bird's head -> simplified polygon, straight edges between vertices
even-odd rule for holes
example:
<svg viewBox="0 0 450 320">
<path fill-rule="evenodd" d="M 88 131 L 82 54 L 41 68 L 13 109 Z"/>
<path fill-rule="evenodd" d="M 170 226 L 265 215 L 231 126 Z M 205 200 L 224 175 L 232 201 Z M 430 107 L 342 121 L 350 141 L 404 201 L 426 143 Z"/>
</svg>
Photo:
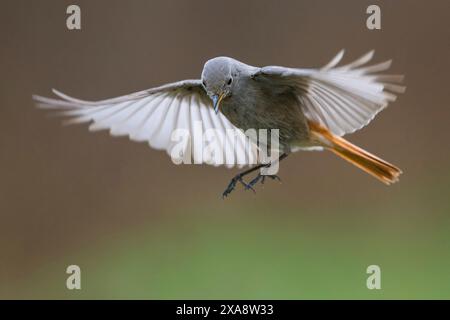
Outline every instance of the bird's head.
<svg viewBox="0 0 450 320">
<path fill-rule="evenodd" d="M 233 59 L 226 57 L 218 57 L 207 61 L 204 66 L 202 74 L 202 83 L 205 90 L 213 102 L 213 106 L 216 113 L 220 112 L 219 111 L 221 101 L 231 96 L 235 81 L 234 63 Z"/>
</svg>

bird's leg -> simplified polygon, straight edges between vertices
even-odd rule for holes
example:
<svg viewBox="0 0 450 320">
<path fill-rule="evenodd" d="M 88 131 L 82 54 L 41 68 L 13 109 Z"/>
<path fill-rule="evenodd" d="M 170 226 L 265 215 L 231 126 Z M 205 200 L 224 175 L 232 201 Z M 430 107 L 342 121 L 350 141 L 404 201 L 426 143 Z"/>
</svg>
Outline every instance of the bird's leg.
<svg viewBox="0 0 450 320">
<path fill-rule="evenodd" d="M 254 192 L 253 186 L 260 180 L 262 180 L 262 184 L 264 182 L 266 175 L 261 175 L 261 173 L 248 184 L 243 181 L 243 177 L 251 173 L 264 167 L 269 167 L 272 163 L 267 164 L 260 164 L 253 167 L 236 175 L 236 176 L 232 178 L 228 186 L 222 195 L 223 198 L 227 197 L 235 188 L 238 181 L 244 186 L 246 190 L 250 189 Z M 288 153 L 283 153 L 277 161 L 280 161 L 287 157 Z M 280 180 L 279 176 L 273 175 L 267 175 L 272 179 L 276 179 Z"/>
<path fill-rule="evenodd" d="M 239 182 L 246 188 L 244 189 L 250 189 L 254 191 L 254 189 L 246 183 L 243 181 L 243 177 L 248 174 L 252 172 L 261 168 L 261 165 L 258 165 L 238 174 L 232 178 L 229 184 L 224 192 L 223 192 L 222 196 L 223 198 L 227 197 L 235 188 L 238 181 Z"/>
<path fill-rule="evenodd" d="M 281 181 L 281 178 L 277 175 L 264 175 L 260 173 L 255 177 L 255 178 L 248 183 L 248 188 L 252 188 L 254 191 L 253 186 L 255 186 L 258 182 L 262 182 L 260 183 L 264 184 L 266 177 L 271 178 L 269 179 Z M 286 158 L 288 154 L 287 153 L 283 153 L 277 160 L 279 162 Z M 262 166 L 264 167 L 268 167 L 273 163 L 269 163 L 269 164 Z"/>
<path fill-rule="evenodd" d="M 255 178 L 248 183 L 248 187 L 252 187 L 256 185 L 259 182 L 261 182 L 261 184 L 264 184 L 266 177 L 271 178 L 269 179 L 281 181 L 281 178 L 277 175 L 262 175 L 260 172 Z"/>
</svg>

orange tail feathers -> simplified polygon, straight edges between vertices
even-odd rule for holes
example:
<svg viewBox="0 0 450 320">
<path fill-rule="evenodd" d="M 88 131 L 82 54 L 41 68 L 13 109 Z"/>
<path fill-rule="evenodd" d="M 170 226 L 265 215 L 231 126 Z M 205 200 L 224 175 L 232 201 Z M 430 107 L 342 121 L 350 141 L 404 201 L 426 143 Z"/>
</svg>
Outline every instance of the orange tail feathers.
<svg viewBox="0 0 450 320">
<path fill-rule="evenodd" d="M 387 185 L 397 182 L 402 171 L 397 167 L 366 151 L 354 145 L 342 138 L 333 134 L 327 129 L 316 123 L 310 121 L 308 122 L 311 133 L 314 139 L 318 140 L 323 146 L 342 158 L 344 159 L 368 173 Z"/>
</svg>

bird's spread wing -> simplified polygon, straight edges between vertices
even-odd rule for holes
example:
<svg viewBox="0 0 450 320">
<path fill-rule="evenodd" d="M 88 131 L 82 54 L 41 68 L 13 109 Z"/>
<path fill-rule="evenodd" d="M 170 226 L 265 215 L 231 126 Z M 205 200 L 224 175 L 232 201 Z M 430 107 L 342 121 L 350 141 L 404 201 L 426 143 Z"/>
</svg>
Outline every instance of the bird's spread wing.
<svg viewBox="0 0 450 320">
<path fill-rule="evenodd" d="M 343 57 L 344 51 L 342 50 L 325 66 L 320 69 L 301 69 L 272 66 L 261 68 L 254 76 L 255 80 L 261 77 L 271 81 L 278 81 L 294 88 L 296 91 L 306 117 L 326 127 L 333 133 L 340 136 L 360 129 L 369 123 L 377 113 L 384 109 L 388 104 L 396 99 L 395 93 L 404 93 L 405 87 L 398 84 L 404 79 L 402 75 L 388 75 L 378 73 L 389 69 L 391 61 L 384 62 L 372 65 L 366 65 L 373 57 L 374 51 L 370 52 L 353 62 L 342 66 L 337 66 Z"/>
<path fill-rule="evenodd" d="M 131 140 L 141 142 L 148 142 L 151 147 L 158 149 L 165 149 L 176 163 L 205 163 L 214 165 L 239 166 L 255 163 L 256 159 L 255 154 L 256 150 L 247 137 L 227 120 L 221 113 L 215 114 L 210 101 L 202 87 L 200 80 L 185 80 L 111 99 L 99 101 L 85 101 L 70 97 L 58 91 L 52 90 L 60 99 L 33 96 L 39 107 L 61 111 L 63 115 L 71 117 L 68 122 L 73 123 L 93 122 L 89 127 L 90 131 L 108 129 L 113 136 L 128 136 Z"/>
</svg>

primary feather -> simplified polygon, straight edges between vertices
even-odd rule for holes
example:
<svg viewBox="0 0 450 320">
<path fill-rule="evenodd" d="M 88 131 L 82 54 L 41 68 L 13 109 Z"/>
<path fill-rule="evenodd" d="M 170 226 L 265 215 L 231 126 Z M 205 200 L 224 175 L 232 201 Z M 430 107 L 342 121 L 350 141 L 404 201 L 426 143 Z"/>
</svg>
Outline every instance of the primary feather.
<svg viewBox="0 0 450 320">
<path fill-rule="evenodd" d="M 153 148 L 166 150 L 170 155 L 175 143 L 171 138 L 173 132 L 177 129 L 186 129 L 191 139 L 184 140 L 184 147 L 179 159 L 175 157 L 174 161 L 178 161 L 187 156 L 191 157 L 190 161 L 194 163 L 205 163 L 215 165 L 240 166 L 256 163 L 255 148 L 244 149 L 245 143 L 249 143 L 247 137 L 233 126 L 222 114 L 216 115 L 211 107 L 210 101 L 202 89 L 200 80 L 186 80 L 116 98 L 98 101 L 86 101 L 74 98 L 55 90 L 52 91 L 62 100 L 33 95 L 41 108 L 61 110 L 62 114 L 71 118 L 67 123 L 82 123 L 91 122 L 90 131 L 109 130 L 112 136 L 128 136 L 131 140 L 139 142 L 145 141 Z M 219 153 L 204 152 L 205 145 L 203 140 L 194 134 L 196 123 L 201 125 L 203 133 L 208 129 L 215 129 L 213 133 L 214 137 L 208 141 L 216 146 L 211 146 L 211 150 L 223 150 Z M 232 137 L 227 129 L 234 130 Z"/>
<path fill-rule="evenodd" d="M 363 66 L 373 58 L 374 51 L 369 52 L 353 62 L 343 66 L 337 67 L 344 54 L 343 49 L 326 65 L 320 69 L 300 69 L 271 66 L 262 68 L 257 74 L 270 77 L 275 81 L 289 81 L 298 88 L 298 97 L 301 101 L 304 114 L 310 120 L 314 121 L 327 128 L 334 134 L 340 136 L 356 131 L 367 125 L 373 118 L 391 102 L 395 101 L 396 97 L 395 93 L 401 93 L 405 91 L 405 87 L 397 84 L 403 80 L 403 75 L 387 75 L 377 73 L 390 69 L 391 61 L 384 62 L 368 66 Z"/>
</svg>

